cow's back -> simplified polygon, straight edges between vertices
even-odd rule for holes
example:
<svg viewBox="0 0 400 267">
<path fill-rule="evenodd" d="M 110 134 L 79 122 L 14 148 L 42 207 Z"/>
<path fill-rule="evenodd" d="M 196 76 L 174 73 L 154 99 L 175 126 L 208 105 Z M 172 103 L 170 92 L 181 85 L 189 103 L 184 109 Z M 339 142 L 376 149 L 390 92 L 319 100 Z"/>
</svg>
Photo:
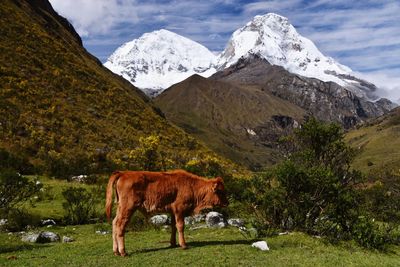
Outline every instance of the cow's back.
<svg viewBox="0 0 400 267">
<path fill-rule="evenodd" d="M 187 173 L 183 171 L 162 172 L 132 171 L 128 171 L 123 173 L 118 184 L 118 191 L 128 196 L 132 194 L 136 206 L 142 210 L 149 212 L 170 212 L 173 205 L 182 205 L 188 202 L 192 201 L 193 195 L 192 188 L 193 178 L 187 175 Z"/>
</svg>

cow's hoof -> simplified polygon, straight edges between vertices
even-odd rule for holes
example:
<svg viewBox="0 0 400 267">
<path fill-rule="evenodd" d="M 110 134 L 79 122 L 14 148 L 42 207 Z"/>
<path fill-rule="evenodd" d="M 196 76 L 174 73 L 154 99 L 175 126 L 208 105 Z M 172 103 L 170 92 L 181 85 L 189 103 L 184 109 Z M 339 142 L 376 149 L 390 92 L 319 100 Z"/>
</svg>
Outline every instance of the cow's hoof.
<svg viewBox="0 0 400 267">
<path fill-rule="evenodd" d="M 168 247 L 172 248 L 176 248 L 178 246 L 175 244 L 170 244 L 170 246 Z"/>
<path fill-rule="evenodd" d="M 120 256 L 120 253 L 118 252 L 114 252 L 115 257 L 116 256 Z"/>
<path fill-rule="evenodd" d="M 182 248 L 180 249 L 184 250 L 188 249 L 188 246 L 186 245 L 184 245 L 180 247 Z"/>
<path fill-rule="evenodd" d="M 124 257 L 128 256 L 127 253 L 121 253 L 120 256 Z"/>
</svg>

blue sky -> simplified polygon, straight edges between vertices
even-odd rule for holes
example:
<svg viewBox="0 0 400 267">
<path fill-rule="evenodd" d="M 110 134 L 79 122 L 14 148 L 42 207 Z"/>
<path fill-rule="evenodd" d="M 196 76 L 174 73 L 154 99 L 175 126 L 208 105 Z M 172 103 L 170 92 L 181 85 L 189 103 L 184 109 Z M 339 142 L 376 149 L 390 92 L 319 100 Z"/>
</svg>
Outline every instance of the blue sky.
<svg viewBox="0 0 400 267">
<path fill-rule="evenodd" d="M 184 0 L 180 1 L 154 0 L 147 1 L 141 0 L 49 0 L 57 11 L 70 21 L 82 37 L 85 48 L 104 62 L 117 47 L 126 42 L 139 37 L 144 33 L 164 28 L 185 36 L 202 44 L 214 52 L 223 50 L 232 32 L 243 26 L 256 15 L 272 12 L 285 16 L 296 28 L 300 34 L 312 40 L 325 55 L 333 57 L 340 63 L 350 67 L 362 77 L 385 89 L 381 94 L 395 100 L 400 99 L 400 0 L 279 0 L 257 1 L 225 0 Z"/>
</svg>

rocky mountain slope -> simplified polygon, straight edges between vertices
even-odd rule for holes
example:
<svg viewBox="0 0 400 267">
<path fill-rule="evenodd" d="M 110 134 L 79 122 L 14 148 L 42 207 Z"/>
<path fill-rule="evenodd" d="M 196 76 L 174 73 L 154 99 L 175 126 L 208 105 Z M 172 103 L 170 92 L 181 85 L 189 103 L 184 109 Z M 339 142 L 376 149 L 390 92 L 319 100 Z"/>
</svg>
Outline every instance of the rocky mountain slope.
<svg viewBox="0 0 400 267">
<path fill-rule="evenodd" d="M 124 44 L 115 51 L 108 59 L 104 65 L 115 73 L 121 75 L 126 79 L 136 86 L 142 89 L 150 95 L 156 94 L 161 90 L 181 81 L 194 74 L 199 74 L 205 77 L 209 76 L 215 72 L 214 63 L 217 57 L 203 46 L 191 40 L 167 30 L 161 30 L 147 33 L 139 38 Z"/>
<path fill-rule="evenodd" d="M 345 128 L 349 128 L 360 122 L 382 115 L 394 107 L 392 103 L 388 100 L 382 99 L 376 102 L 372 102 L 358 96 L 349 90 L 333 82 L 324 82 L 318 79 L 306 77 L 290 73 L 282 67 L 271 64 L 261 56 L 251 55 L 245 58 L 240 58 L 236 63 L 225 69 L 213 75 L 211 79 L 219 80 L 231 83 L 236 85 L 255 86 L 278 97 L 286 100 L 308 111 L 308 113 L 322 120 L 341 123 Z"/>
<path fill-rule="evenodd" d="M 211 152 L 181 130 L 167 122 L 144 94 L 125 80 L 103 67 L 101 63 L 84 49 L 80 38 L 68 21 L 57 14 L 46 0 L 3 0 L 0 5 L 0 150 L 0 157 L 10 154 L 26 160 L 25 166 L 29 165 L 38 172 L 83 174 L 92 171 L 99 172 L 116 168 L 128 168 L 133 162 L 132 153 L 139 145 L 139 138 L 153 135 L 160 136 L 160 146 L 170 167 L 179 166 L 198 154 Z"/>
<path fill-rule="evenodd" d="M 305 117 L 312 116 L 324 121 L 337 122 L 345 128 L 350 128 L 369 119 L 385 114 L 392 108 L 392 103 L 383 99 L 377 102 L 370 102 L 333 82 L 327 82 L 290 73 L 282 67 L 270 64 L 267 60 L 255 55 L 251 55 L 238 61 L 227 68 L 214 74 L 210 78 L 205 78 L 195 75 L 179 83 L 172 86 L 155 98 L 155 102 L 165 114 L 167 118 L 198 138 L 206 142 L 217 152 L 235 161 L 246 165 L 254 169 L 271 164 L 279 160 L 279 138 L 289 133 L 301 124 Z"/>
</svg>

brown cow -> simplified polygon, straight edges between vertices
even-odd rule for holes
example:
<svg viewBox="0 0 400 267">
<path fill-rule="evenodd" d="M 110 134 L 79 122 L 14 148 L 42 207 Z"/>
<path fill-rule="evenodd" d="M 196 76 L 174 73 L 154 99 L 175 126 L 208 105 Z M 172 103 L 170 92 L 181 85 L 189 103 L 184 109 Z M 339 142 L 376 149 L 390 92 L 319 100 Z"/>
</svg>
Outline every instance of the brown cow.
<svg viewBox="0 0 400 267">
<path fill-rule="evenodd" d="M 224 186 L 222 178 L 208 179 L 203 178 L 182 170 L 166 172 L 128 171 L 114 172 L 111 176 L 107 187 L 106 200 L 106 213 L 108 220 L 110 220 L 112 205 L 113 186 L 115 185 L 118 204 L 116 216 L 113 221 L 113 247 L 114 255 L 118 255 L 125 256 L 124 234 L 126 226 L 129 221 L 132 214 L 137 210 L 145 213 L 162 212 L 170 213 L 172 218 L 171 227 L 172 229 L 170 243 L 172 247 L 176 246 L 176 231 L 178 228 L 179 238 L 179 244 L 183 249 L 187 248 L 184 237 L 184 217 L 194 213 L 198 213 L 203 209 L 218 206 L 224 207 L 228 205 L 228 201 L 224 190 Z"/>
</svg>

